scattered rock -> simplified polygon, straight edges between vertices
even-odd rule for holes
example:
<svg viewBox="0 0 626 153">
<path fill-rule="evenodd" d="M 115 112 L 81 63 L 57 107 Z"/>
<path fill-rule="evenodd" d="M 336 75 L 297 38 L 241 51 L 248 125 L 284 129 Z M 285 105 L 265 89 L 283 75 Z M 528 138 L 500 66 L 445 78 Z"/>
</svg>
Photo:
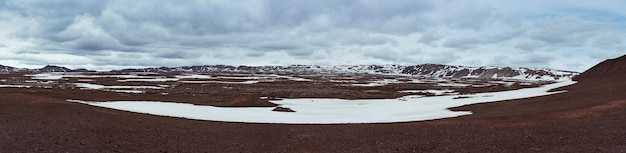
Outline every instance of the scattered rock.
<svg viewBox="0 0 626 153">
<path fill-rule="evenodd" d="M 459 96 L 452 98 L 453 99 L 459 99 L 472 98 L 469 96 Z"/>
<path fill-rule="evenodd" d="M 297 112 L 295 111 L 290 108 L 286 107 L 282 107 L 278 106 L 279 107 L 275 107 L 272 111 L 283 112 Z"/>
</svg>

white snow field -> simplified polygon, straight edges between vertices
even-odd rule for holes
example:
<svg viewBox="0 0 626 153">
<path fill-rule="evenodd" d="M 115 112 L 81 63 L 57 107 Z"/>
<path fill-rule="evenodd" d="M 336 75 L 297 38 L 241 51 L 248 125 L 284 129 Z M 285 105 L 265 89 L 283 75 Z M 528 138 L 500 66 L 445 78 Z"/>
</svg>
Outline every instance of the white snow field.
<svg viewBox="0 0 626 153">
<path fill-rule="evenodd" d="M 509 91 L 463 95 L 470 98 L 454 98 L 460 95 L 446 96 L 418 97 L 404 97 L 396 99 L 345 100 L 332 98 L 322 99 L 286 99 L 272 102 L 291 109 L 297 112 L 280 112 L 272 111 L 273 107 L 241 107 L 237 108 L 227 107 L 202 106 L 182 103 L 150 101 L 127 101 L 95 102 L 76 100 L 67 100 L 71 102 L 76 102 L 95 106 L 141 113 L 201 120 L 236 122 L 261 123 L 306 124 L 331 124 L 354 123 L 385 123 L 400 122 L 421 121 L 453 117 L 472 114 L 467 111 L 450 111 L 448 108 L 472 104 L 491 102 L 540 96 L 561 93 L 566 91 L 547 92 L 552 89 L 569 85 L 577 82 L 568 80 L 533 88 L 529 88 Z"/>
<path fill-rule="evenodd" d="M 0 88 L 30 88 L 33 86 L 21 85 L 0 85 Z"/>
<path fill-rule="evenodd" d="M 145 91 L 139 90 L 133 90 L 136 89 L 153 89 L 157 90 L 160 89 L 164 89 L 163 87 L 155 86 L 108 86 L 96 84 L 84 83 L 72 83 L 77 87 L 81 89 L 92 90 L 99 90 L 115 92 L 122 93 L 131 93 L 138 94 L 145 93 Z"/>
</svg>

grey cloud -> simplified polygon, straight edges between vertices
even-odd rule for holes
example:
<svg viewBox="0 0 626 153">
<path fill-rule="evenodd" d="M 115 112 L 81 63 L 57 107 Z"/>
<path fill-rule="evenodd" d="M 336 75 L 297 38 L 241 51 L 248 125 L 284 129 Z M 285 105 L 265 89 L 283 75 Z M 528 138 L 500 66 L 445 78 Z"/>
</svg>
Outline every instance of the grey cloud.
<svg viewBox="0 0 626 153">
<path fill-rule="evenodd" d="M 495 13 L 493 9 L 488 6 L 481 5 L 474 1 L 464 1 L 460 2 L 456 2 L 448 4 L 445 8 L 446 10 L 444 15 L 444 19 L 450 27 L 465 28 L 479 30 L 483 28 L 488 22 L 493 22 Z"/>
<path fill-rule="evenodd" d="M 261 57 L 265 55 L 265 52 L 261 52 L 253 51 L 251 52 L 249 52 L 245 54 L 245 56 L 250 57 Z"/>
<path fill-rule="evenodd" d="M 299 50 L 292 50 L 287 52 L 289 56 L 299 58 L 307 57 L 313 54 L 313 51 L 309 50 L 301 50 L 297 49 Z"/>
<path fill-rule="evenodd" d="M 203 54 L 202 53 L 197 51 L 161 51 L 153 54 L 152 56 L 157 57 L 165 58 L 184 59 L 191 59 L 199 57 Z"/>
<path fill-rule="evenodd" d="M 560 16 L 552 17 L 543 18 L 535 22 L 530 32 L 530 37 L 544 42 L 548 44 L 559 44 L 573 46 L 580 46 L 584 44 L 590 37 L 594 35 L 601 29 L 607 25 L 598 22 L 587 20 L 581 19 L 577 17 L 573 17 L 567 16 L 564 17 Z"/>
<path fill-rule="evenodd" d="M 512 29 L 503 30 L 493 34 L 487 34 L 482 36 L 483 38 L 483 42 L 486 43 L 498 43 L 505 42 L 509 40 L 517 38 L 524 35 L 524 29 L 513 27 L 507 27 L 505 28 L 510 28 Z"/>
<path fill-rule="evenodd" d="M 71 48 L 82 50 L 90 50 L 88 51 L 99 50 L 112 49 L 111 46 L 113 44 L 107 44 L 102 42 L 102 40 L 87 38 L 86 39 L 82 39 L 79 41 L 77 41 L 71 45 L 69 45 L 73 47 Z"/>
<path fill-rule="evenodd" d="M 430 54 L 430 58 L 426 60 L 430 61 L 428 62 L 430 63 L 443 64 L 453 63 L 452 62 L 456 61 L 461 58 L 460 56 L 453 52 L 437 52 L 435 53 Z"/>
<path fill-rule="evenodd" d="M 553 56 L 545 54 L 541 54 L 531 53 L 529 54 L 525 54 L 521 56 L 516 56 L 511 59 L 511 63 L 515 64 L 516 65 L 526 65 L 531 66 L 548 67 L 554 58 Z"/>
<path fill-rule="evenodd" d="M 455 38 L 447 39 L 443 44 L 444 47 L 454 48 L 459 49 L 463 49 L 467 50 L 468 49 L 472 49 L 479 45 L 479 44 L 483 43 L 483 40 L 481 38 L 469 37 L 465 37 L 463 38 Z"/>
<path fill-rule="evenodd" d="M 373 58 L 377 59 L 381 59 L 387 61 L 397 61 L 404 58 L 407 58 L 407 56 L 402 52 L 395 50 L 390 49 L 392 48 L 383 47 L 385 48 L 375 49 L 377 50 L 366 51 L 364 54 L 365 57 Z"/>
<path fill-rule="evenodd" d="M 526 54 L 518 57 L 508 56 L 492 63 L 541 65 L 561 57 L 553 56 L 577 48 L 608 51 L 586 51 L 582 54 L 595 58 L 605 58 L 618 53 L 623 55 L 624 35 L 613 31 L 624 31 L 620 21 L 613 21 L 609 17 L 600 19 L 571 12 L 555 11 L 521 12 L 481 1 L 436 1 L 414 0 L 381 1 L 369 0 L 308 0 L 286 1 L 265 0 L 235 1 L 220 0 L 212 1 L 195 0 L 183 1 L 164 0 L 138 1 L 111 0 L 103 1 L 75 1 L 71 0 L 37 1 L 7 0 L 0 3 L 0 32 L 1 50 L 13 53 L 46 54 L 83 57 L 94 60 L 99 65 L 141 65 L 225 61 L 237 64 L 245 64 L 241 57 L 249 58 L 270 56 L 280 56 L 287 59 L 278 63 L 310 62 L 315 63 L 353 63 L 375 61 L 416 63 L 421 62 L 437 63 L 470 62 L 459 57 L 456 52 L 464 50 L 476 50 L 478 54 L 493 56 L 494 48 L 506 52 L 524 50 Z M 415 47 L 429 48 L 417 54 L 411 51 Z M 550 50 L 548 54 L 538 54 L 531 51 L 539 50 Z M 352 57 L 356 59 L 334 60 L 338 57 Z M 260 60 L 249 62 L 257 65 L 266 61 Z M 38 59 L 24 56 L 25 61 Z M 350 55 L 358 55 L 367 59 L 359 59 Z M 481 62 L 471 61 L 471 63 L 487 63 L 487 59 Z"/>
<path fill-rule="evenodd" d="M 401 1 L 386 5 L 380 5 L 378 1 L 254 1 L 247 4 L 242 4 L 238 2 L 220 1 L 203 1 L 183 3 L 172 1 L 166 1 L 162 3 L 147 2 L 114 10 L 124 17 L 127 21 L 138 22 L 151 22 L 184 35 L 198 35 L 263 31 L 270 29 L 283 29 L 297 27 L 308 23 L 317 17 L 322 16 L 327 17 L 328 23 L 334 27 L 346 27 L 383 32 L 399 30 L 407 30 L 393 26 L 386 28 L 387 23 L 398 23 L 394 19 L 403 17 L 407 20 L 413 20 L 408 17 L 429 10 L 429 4 L 425 2 L 413 1 Z"/>
<path fill-rule="evenodd" d="M 439 40 L 443 38 L 442 34 L 438 32 L 434 31 L 429 31 L 422 33 L 421 37 L 418 40 L 418 42 L 425 43 L 423 44 L 435 45 L 434 42 Z"/>
<path fill-rule="evenodd" d="M 257 46 L 253 48 L 254 50 L 267 51 L 283 51 L 288 50 L 286 51 L 299 49 L 299 46 L 290 44 L 266 44 L 268 45 L 263 45 Z"/>
<path fill-rule="evenodd" d="M 624 46 L 623 42 L 623 38 L 618 36 L 614 34 L 609 34 L 611 35 L 606 35 L 599 38 L 594 41 L 593 41 L 592 45 L 595 47 L 606 49 L 619 49 L 623 47 Z"/>
<path fill-rule="evenodd" d="M 528 51 L 533 51 L 540 48 L 544 46 L 545 44 L 544 42 L 532 39 L 523 39 L 516 41 L 516 42 L 514 46 L 517 48 Z"/>
<path fill-rule="evenodd" d="M 93 15 L 97 14 L 105 7 L 107 2 L 103 1 L 66 1 L 62 0 L 58 1 L 31 1 L 7 0 L 2 8 L 20 14 L 20 16 L 36 20 L 43 25 L 37 31 L 42 34 L 47 34 L 59 32 L 63 30 L 73 22 L 75 16 L 82 15 Z"/>
<path fill-rule="evenodd" d="M 498 55 L 498 56 L 493 57 L 490 62 L 489 64 L 491 65 L 500 66 L 504 66 L 508 64 L 509 64 L 509 57 L 507 56 L 502 55 Z"/>
<path fill-rule="evenodd" d="M 119 58 L 120 59 L 130 60 L 134 59 L 138 60 L 142 58 L 146 57 L 146 55 L 141 53 L 129 52 L 113 52 L 113 53 L 110 57 L 109 55 L 109 59 L 114 60 Z"/>
<path fill-rule="evenodd" d="M 347 28 L 354 28 L 385 33 L 406 34 L 420 31 L 426 27 L 429 23 L 428 19 L 424 16 L 426 12 L 431 11 L 434 7 L 431 2 L 425 1 L 402 0 L 400 1 L 389 2 L 383 1 L 355 1 L 345 4 L 339 8 L 333 8 L 331 12 L 328 12 L 334 20 L 336 26 Z"/>
<path fill-rule="evenodd" d="M 337 43 L 345 45 L 359 45 L 363 46 L 370 45 L 376 45 L 393 44 L 397 44 L 396 40 L 380 35 L 373 35 L 369 33 L 365 32 L 361 32 L 351 31 L 349 32 L 337 33 L 333 33 L 324 37 L 320 37 L 317 39 L 320 39 Z"/>
<path fill-rule="evenodd" d="M 423 13 L 432 9 L 432 2 L 405 0 L 392 3 L 376 1 L 254 1 L 243 3 L 228 1 L 140 1 L 134 2 L 112 1 L 9 1 L 1 7 L 20 13 L 25 17 L 34 19 L 41 24 L 35 32 L 24 33 L 24 39 L 33 38 L 41 39 L 40 48 L 66 48 L 75 54 L 86 51 L 98 51 L 111 50 L 137 52 L 148 52 L 153 44 L 162 44 L 177 45 L 182 48 L 217 48 L 226 47 L 251 48 L 257 50 L 283 50 L 295 55 L 309 55 L 304 53 L 315 51 L 302 49 L 311 49 L 331 47 L 335 45 L 378 45 L 396 42 L 394 40 L 370 33 L 393 34 L 407 34 L 421 30 L 428 23 L 423 17 Z M 283 41 L 278 44 L 268 44 L 267 41 Z M 295 32 L 300 35 L 295 36 L 287 34 Z"/>
<path fill-rule="evenodd" d="M 394 50 L 390 48 L 383 47 L 375 50 L 371 50 L 364 53 L 363 55 L 368 58 L 379 59 L 389 62 L 395 63 L 414 64 L 432 63 L 443 64 L 447 64 L 456 61 L 461 57 L 456 54 L 457 53 L 444 51 L 440 52 L 428 52 L 417 50 Z"/>
<path fill-rule="evenodd" d="M 551 55 L 545 54 L 541 54 L 533 52 L 528 52 L 530 53 L 520 53 L 517 55 L 512 56 L 508 55 L 502 55 L 496 56 L 492 58 L 491 63 L 492 65 L 509 66 L 514 66 L 535 67 L 549 67 L 551 63 L 551 62 L 556 58 Z"/>
<path fill-rule="evenodd" d="M 41 16 L 48 17 L 68 16 L 72 16 L 76 14 L 96 14 L 100 12 L 104 8 L 108 2 L 104 1 L 70 1 L 66 0 L 48 1 L 34 1 L 12 0 L 6 0 L 3 6 L 8 9 L 20 12 L 26 15 L 33 15 L 37 17 Z M 40 9 L 42 8 L 50 8 L 48 9 Z"/>
<path fill-rule="evenodd" d="M 563 66 L 565 66 L 569 68 L 570 69 L 578 69 L 582 66 L 584 66 L 580 63 L 568 63 Z"/>
<path fill-rule="evenodd" d="M 603 60 L 608 59 L 616 58 L 619 56 L 624 55 L 624 52 L 622 51 L 618 51 L 600 50 L 594 50 L 589 53 L 589 57 L 590 57 L 593 59 Z"/>
</svg>

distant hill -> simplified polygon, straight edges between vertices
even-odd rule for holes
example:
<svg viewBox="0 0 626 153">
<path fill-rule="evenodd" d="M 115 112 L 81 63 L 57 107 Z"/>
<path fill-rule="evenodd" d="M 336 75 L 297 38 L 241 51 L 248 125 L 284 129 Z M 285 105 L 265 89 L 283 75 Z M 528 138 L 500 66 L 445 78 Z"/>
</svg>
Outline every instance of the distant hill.
<svg viewBox="0 0 626 153">
<path fill-rule="evenodd" d="M 8 66 L 0 65 L 0 72 L 15 72 L 17 71 L 16 68 Z"/>
<path fill-rule="evenodd" d="M 96 71 L 84 69 L 70 69 L 65 67 L 50 65 L 48 65 L 42 68 L 38 69 L 31 69 L 17 68 L 8 66 L 0 65 L 0 72 L 96 72 Z"/>
</svg>

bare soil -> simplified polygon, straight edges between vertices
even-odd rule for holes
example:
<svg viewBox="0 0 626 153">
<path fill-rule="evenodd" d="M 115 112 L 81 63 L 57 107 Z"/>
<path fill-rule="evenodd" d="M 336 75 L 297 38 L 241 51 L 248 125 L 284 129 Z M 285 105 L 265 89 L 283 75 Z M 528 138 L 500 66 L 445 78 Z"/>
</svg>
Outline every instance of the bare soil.
<svg viewBox="0 0 626 153">
<path fill-rule="evenodd" d="M 66 102 L 69 99 L 108 101 L 113 100 L 153 100 L 185 102 L 223 106 L 246 103 L 264 103 L 253 99 L 260 96 L 281 97 L 287 95 L 294 97 L 307 97 L 328 96 L 348 98 L 384 98 L 402 96 L 391 94 L 411 87 L 388 88 L 350 87 L 298 82 L 273 84 L 268 83 L 257 86 L 243 85 L 230 85 L 226 89 L 224 84 L 198 85 L 177 85 L 176 88 L 184 89 L 188 87 L 195 89 L 178 93 L 168 89 L 168 95 L 161 95 L 159 90 L 143 94 L 130 94 L 56 87 L 52 89 L 38 88 L 0 88 L 0 152 L 277 152 L 625 152 L 626 145 L 626 81 L 619 79 L 609 80 L 586 80 L 565 88 L 568 92 L 555 95 L 493 103 L 477 104 L 455 108 L 451 110 L 471 110 L 474 114 L 460 117 L 418 122 L 375 124 L 302 125 L 233 123 L 193 120 L 133 113 Z M 18 79 L 23 75 L 7 74 L 3 78 Z M 381 92 L 361 92 L 364 90 L 378 90 Z M 415 84 L 415 89 L 422 85 Z M 310 93 L 314 88 L 317 93 Z"/>
</svg>

